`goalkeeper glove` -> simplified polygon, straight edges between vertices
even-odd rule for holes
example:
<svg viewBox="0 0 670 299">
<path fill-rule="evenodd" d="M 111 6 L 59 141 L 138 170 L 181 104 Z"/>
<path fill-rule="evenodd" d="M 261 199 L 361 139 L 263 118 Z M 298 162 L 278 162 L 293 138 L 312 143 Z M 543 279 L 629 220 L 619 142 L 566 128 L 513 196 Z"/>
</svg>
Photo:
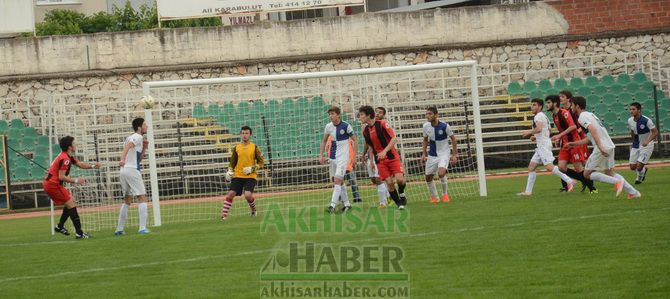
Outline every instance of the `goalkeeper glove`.
<svg viewBox="0 0 670 299">
<path fill-rule="evenodd" d="M 234 173 L 232 169 L 230 168 L 229 168 L 225 175 L 225 180 L 230 182 L 233 177 Z"/>
<path fill-rule="evenodd" d="M 256 166 L 247 166 L 249 167 L 244 167 L 243 170 L 244 174 L 247 175 L 251 174 L 251 173 L 255 172 L 256 168 Z"/>
</svg>

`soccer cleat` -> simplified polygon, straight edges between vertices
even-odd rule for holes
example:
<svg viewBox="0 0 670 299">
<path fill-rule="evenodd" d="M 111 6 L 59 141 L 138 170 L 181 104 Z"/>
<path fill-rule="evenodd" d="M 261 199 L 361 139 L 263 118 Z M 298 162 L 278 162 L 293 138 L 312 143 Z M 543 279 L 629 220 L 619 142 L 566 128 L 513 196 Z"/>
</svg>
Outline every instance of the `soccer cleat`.
<svg viewBox="0 0 670 299">
<path fill-rule="evenodd" d="M 448 194 L 443 194 L 442 197 L 443 202 L 450 202 L 450 198 L 449 198 Z"/>
<path fill-rule="evenodd" d="M 562 188 L 558 191 L 561 192 L 568 192 L 567 189 L 568 188 Z"/>
<path fill-rule="evenodd" d="M 362 199 L 358 198 L 355 198 L 353 202 L 357 203 L 358 202 L 362 202 Z"/>
<path fill-rule="evenodd" d="M 405 194 L 403 193 L 401 194 L 399 194 L 400 202 L 404 204 L 403 205 L 407 203 L 407 198 Z"/>
<path fill-rule="evenodd" d="M 331 206 L 327 206 L 329 207 L 327 209 L 328 213 L 333 214 L 335 213 L 335 208 Z"/>
<path fill-rule="evenodd" d="M 76 234 L 76 239 L 85 239 L 92 238 L 92 236 L 88 234 L 83 232 L 80 236 L 80 234 Z"/>
<path fill-rule="evenodd" d="M 525 192 L 516 193 L 517 196 L 532 196 L 532 193 L 530 193 L 523 191 Z"/>
<path fill-rule="evenodd" d="M 583 183 L 582 182 L 582 187 L 580 192 L 585 192 L 585 191 L 587 187 L 587 185 Z"/>
<path fill-rule="evenodd" d="M 399 205 L 398 208 L 400 210 L 404 210 L 405 208 L 405 206 L 403 205 Z"/>
<path fill-rule="evenodd" d="M 623 190 L 624 181 L 626 180 L 622 179 L 615 183 L 615 185 L 616 197 L 620 196 Z"/>
<path fill-rule="evenodd" d="M 139 230 L 138 233 L 141 234 L 148 234 L 151 232 L 147 229 L 142 229 L 144 230 Z"/>
<path fill-rule="evenodd" d="M 250 214 L 251 217 L 256 217 L 257 215 L 257 211 L 252 211 Z"/>
<path fill-rule="evenodd" d="M 589 193 L 592 194 L 598 194 L 599 193 L 597 189 L 593 189 L 592 191 L 591 189 Z"/>
<path fill-rule="evenodd" d="M 641 198 L 642 196 L 643 195 L 639 192 L 636 194 L 628 194 L 628 199 L 632 199 Z"/>
<path fill-rule="evenodd" d="M 344 206 L 342 210 L 342 213 L 346 213 L 347 211 L 351 210 L 352 207 L 350 206 Z"/>
<path fill-rule="evenodd" d="M 431 198 L 431 203 L 437 203 L 440 201 L 436 198 Z"/>
<path fill-rule="evenodd" d="M 634 184 L 638 185 L 642 183 L 642 182 L 639 177 L 638 178 L 637 177 L 634 183 Z"/>
<path fill-rule="evenodd" d="M 382 203 L 380 203 L 378 207 L 378 208 L 382 209 L 386 208 L 386 205 Z"/>
<path fill-rule="evenodd" d="M 124 235 L 127 233 L 124 231 L 116 231 L 115 230 L 114 235 L 119 236 Z"/>
<path fill-rule="evenodd" d="M 648 168 L 644 168 L 644 171 L 641 177 L 641 182 L 643 182 L 645 180 L 647 172 L 648 172 Z"/>
<path fill-rule="evenodd" d="M 59 228 L 57 225 L 55 228 L 54 226 L 54 231 L 58 233 L 60 233 L 67 236 L 68 235 L 70 235 L 69 231 L 66 228 L 62 227 L 64 228 Z"/>
<path fill-rule="evenodd" d="M 576 183 L 573 179 L 571 182 L 567 184 L 567 192 L 572 192 L 576 184 Z"/>
</svg>

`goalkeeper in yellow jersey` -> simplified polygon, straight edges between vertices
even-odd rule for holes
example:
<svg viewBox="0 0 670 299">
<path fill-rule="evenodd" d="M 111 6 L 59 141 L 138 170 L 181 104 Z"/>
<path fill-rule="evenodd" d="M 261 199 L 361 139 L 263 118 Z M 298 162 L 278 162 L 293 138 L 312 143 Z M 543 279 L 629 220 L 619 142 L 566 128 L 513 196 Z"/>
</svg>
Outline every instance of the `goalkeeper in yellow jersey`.
<svg viewBox="0 0 670 299">
<path fill-rule="evenodd" d="M 230 190 L 225 197 L 221 216 L 222 220 L 227 219 L 234 197 L 243 195 L 250 207 L 252 217 L 256 216 L 256 205 L 253 193 L 256 184 L 257 170 L 264 165 L 264 160 L 260 148 L 250 141 L 252 130 L 249 126 L 243 126 L 240 131 L 241 139 L 241 143 L 235 145 L 229 164 L 228 171 L 225 176 L 227 181 L 230 181 Z"/>
</svg>

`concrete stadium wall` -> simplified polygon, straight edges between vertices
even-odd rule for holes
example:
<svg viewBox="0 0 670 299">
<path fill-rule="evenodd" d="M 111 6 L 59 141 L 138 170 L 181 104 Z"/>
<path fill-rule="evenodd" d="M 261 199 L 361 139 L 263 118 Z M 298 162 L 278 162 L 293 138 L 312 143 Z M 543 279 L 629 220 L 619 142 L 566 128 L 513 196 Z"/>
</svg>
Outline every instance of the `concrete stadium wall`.
<svg viewBox="0 0 670 299">
<path fill-rule="evenodd" d="M 168 66 L 222 62 L 268 59 L 278 60 L 300 56 L 332 54 L 431 45 L 487 42 L 567 34 L 568 24 L 552 6 L 542 3 L 533 3 L 526 5 L 486 6 L 404 13 L 376 13 L 339 17 L 301 20 L 286 22 L 265 22 L 249 26 L 173 29 L 67 36 L 57 36 L 0 40 L 0 76 L 71 72 L 93 70 L 111 70 L 125 68 Z"/>
</svg>

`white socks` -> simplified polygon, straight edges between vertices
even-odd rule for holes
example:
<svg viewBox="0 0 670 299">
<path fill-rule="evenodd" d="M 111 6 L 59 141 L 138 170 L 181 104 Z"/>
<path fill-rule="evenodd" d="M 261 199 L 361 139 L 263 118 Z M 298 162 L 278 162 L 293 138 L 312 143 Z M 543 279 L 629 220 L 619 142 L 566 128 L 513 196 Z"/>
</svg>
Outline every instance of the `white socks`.
<svg viewBox="0 0 670 299">
<path fill-rule="evenodd" d="M 125 203 L 124 202 L 121 206 L 119 213 L 118 222 L 117 228 L 116 231 L 123 231 L 128 214 L 129 207 L 130 206 Z"/>
<path fill-rule="evenodd" d="M 594 181 L 597 181 L 614 185 L 615 184 L 620 180 L 614 177 L 610 176 L 609 176 L 603 173 L 598 172 L 594 172 L 590 175 L 590 179 Z"/>
<path fill-rule="evenodd" d="M 529 193 L 528 194 L 532 193 L 533 187 L 537 176 L 535 171 L 533 171 L 528 173 L 527 185 L 525 191 L 525 193 Z"/>
<path fill-rule="evenodd" d="M 445 175 L 444 177 L 440 178 L 440 180 L 442 187 L 442 194 L 448 194 L 448 185 L 447 176 Z"/>
<path fill-rule="evenodd" d="M 383 205 L 387 205 L 387 199 L 389 195 L 385 182 L 381 184 L 377 185 L 377 189 L 379 197 L 379 203 Z"/>
<path fill-rule="evenodd" d="M 438 198 L 438 195 L 435 184 L 433 180 L 426 182 L 427 185 L 432 198 Z"/>
<path fill-rule="evenodd" d="M 138 207 L 139 213 L 139 230 L 145 230 L 148 216 L 148 207 L 146 202 L 142 203 L 139 203 Z"/>
<path fill-rule="evenodd" d="M 624 180 L 623 189 L 629 194 L 637 195 L 639 192 L 623 178 L 624 177 L 617 173 L 615 173 L 614 178 L 616 178 L 618 180 Z"/>
<path fill-rule="evenodd" d="M 341 190 L 341 194 L 340 195 L 344 204 L 345 207 L 350 207 L 351 205 L 349 201 L 348 195 L 346 189 L 346 185 L 342 184 L 344 185 L 340 185 Z"/>
<path fill-rule="evenodd" d="M 341 190 L 342 190 L 340 185 L 334 185 L 333 189 L 333 193 L 331 198 L 331 202 L 330 206 L 334 208 L 335 208 L 340 198 Z"/>
<path fill-rule="evenodd" d="M 572 179 L 564 173 L 561 172 L 558 167 L 554 167 L 552 171 L 552 173 L 559 177 L 565 182 L 569 184 L 573 183 L 572 182 Z"/>
</svg>

